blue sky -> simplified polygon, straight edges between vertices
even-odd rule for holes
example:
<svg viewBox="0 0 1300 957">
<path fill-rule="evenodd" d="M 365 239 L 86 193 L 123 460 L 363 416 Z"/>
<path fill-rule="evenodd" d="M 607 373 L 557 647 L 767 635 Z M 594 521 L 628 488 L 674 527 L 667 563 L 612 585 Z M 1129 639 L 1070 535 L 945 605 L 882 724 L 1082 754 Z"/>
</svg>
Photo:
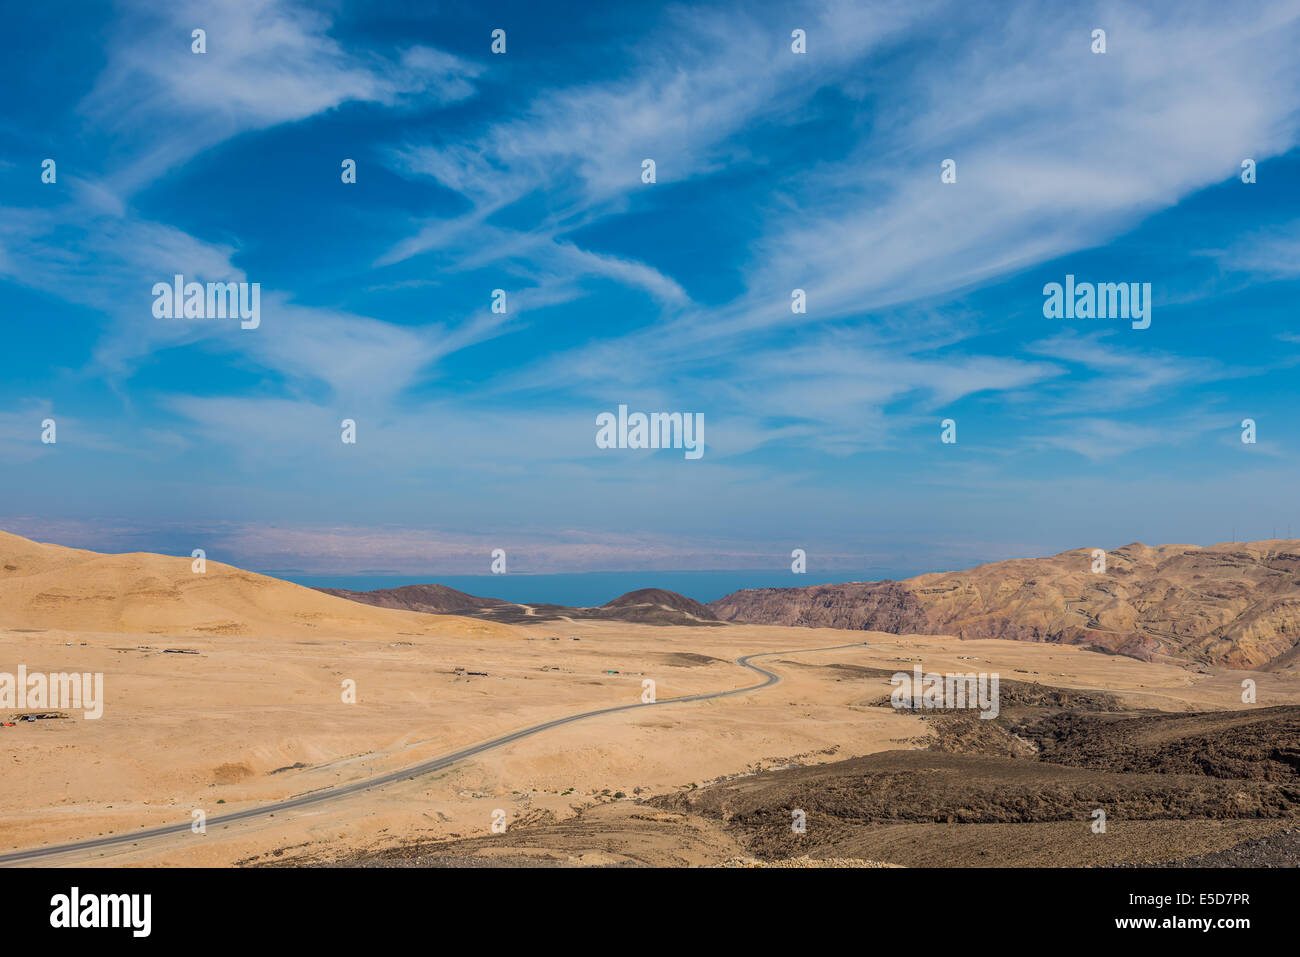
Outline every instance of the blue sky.
<svg viewBox="0 0 1300 957">
<path fill-rule="evenodd" d="M 1300 258 L 1300 6 L 1196 4 L 841 3 L 703 6 L 371 3 L 254 2 L 31 6 L 10 13 L 0 128 L 0 282 L 6 334 L 0 362 L 0 529 L 102 550 L 191 551 L 247 567 L 312 572 L 484 573 L 492 548 L 506 548 L 512 571 L 781 568 L 801 546 L 812 569 L 949 568 L 1082 546 L 1256 539 L 1296 532 Z M 261 283 L 261 326 L 154 318 L 151 287 L 173 277 Z M 618 408 L 704 414 L 706 454 L 596 448 L 595 416 Z M 1043 317 L 1044 283 L 1150 282 L 1152 323 Z M 940 443 L 942 419 L 957 420 L 957 444 Z M 340 442 L 341 419 L 357 421 L 356 445 Z M 808 313 L 791 313 L 793 288 L 807 290 Z M 1245 417 L 1257 420 L 1258 443 L 1240 442 Z M 40 442 L 44 418 L 57 421 L 57 444 Z M 340 182 L 343 159 L 356 159 L 357 183 Z M 207 53 L 191 53 L 192 29 L 206 30 Z M 807 54 L 791 52 L 793 29 L 807 31 Z M 957 183 L 941 183 L 941 162 L 956 160 Z M 490 311 L 496 288 L 507 290 L 507 314 Z M 506 30 L 506 54 L 490 53 L 495 28 Z M 1245 158 L 1257 161 L 1257 183 L 1240 181 Z M 57 182 L 41 182 L 43 159 L 57 161 Z M 655 159 L 657 182 L 642 183 L 642 159 Z M 1107 52 L 1090 52 L 1095 28 L 1106 30 Z"/>
</svg>

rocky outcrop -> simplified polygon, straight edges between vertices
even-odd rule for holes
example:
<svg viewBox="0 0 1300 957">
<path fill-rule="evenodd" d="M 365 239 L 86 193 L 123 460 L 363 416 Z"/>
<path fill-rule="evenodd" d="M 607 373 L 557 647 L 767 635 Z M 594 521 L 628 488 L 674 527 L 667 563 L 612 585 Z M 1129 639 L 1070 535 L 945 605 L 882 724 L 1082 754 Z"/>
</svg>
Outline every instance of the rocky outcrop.
<svg viewBox="0 0 1300 957">
<path fill-rule="evenodd" d="M 883 581 L 875 583 L 854 583 L 796 588 L 767 588 L 743 590 L 709 603 L 709 607 L 721 620 L 780 625 L 883 631 L 893 633 L 929 633 L 932 627 L 916 594 L 899 582 Z"/>
<path fill-rule="evenodd" d="M 388 589 L 362 591 L 328 588 L 317 589 L 324 593 L 380 607 L 439 614 L 473 615 L 487 608 L 496 607 L 507 604 L 499 599 L 478 597 L 439 584 L 421 584 Z"/>
<path fill-rule="evenodd" d="M 627 593 L 606 603 L 603 608 L 613 610 L 631 609 L 640 606 L 657 606 L 678 611 L 702 620 L 713 621 L 717 618 L 706 605 L 680 594 L 659 588 L 646 588 Z"/>
<path fill-rule="evenodd" d="M 1078 644 L 1100 651 L 1143 659 L 1174 658 L 1233 668 L 1288 671 L 1300 669 L 1300 542 L 1275 540 L 1244 544 L 1147 546 L 1136 542 L 1107 552 L 1105 571 L 1094 571 L 1093 549 L 1077 549 L 1048 558 L 993 563 L 962 571 L 926 574 L 902 581 L 740 591 L 709 604 L 723 621 L 832 627 L 902 633 L 952 634 L 965 639 L 993 638 Z"/>
</svg>

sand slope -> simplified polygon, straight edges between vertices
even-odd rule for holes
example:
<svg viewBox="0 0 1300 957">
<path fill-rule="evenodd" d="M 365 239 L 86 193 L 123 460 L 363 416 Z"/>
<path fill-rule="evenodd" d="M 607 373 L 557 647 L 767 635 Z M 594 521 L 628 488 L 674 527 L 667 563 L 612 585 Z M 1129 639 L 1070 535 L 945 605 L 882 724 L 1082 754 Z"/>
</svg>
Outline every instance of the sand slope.
<svg viewBox="0 0 1300 957">
<path fill-rule="evenodd" d="M 258 637 L 296 636 L 321 630 L 381 639 L 395 632 L 507 636 L 513 632 L 509 626 L 449 616 L 436 617 L 363 605 L 289 583 L 208 560 L 204 574 L 193 572 L 191 559 L 146 553 L 105 554 L 38 543 L 0 531 L 0 628 L 159 634 Z"/>
</svg>

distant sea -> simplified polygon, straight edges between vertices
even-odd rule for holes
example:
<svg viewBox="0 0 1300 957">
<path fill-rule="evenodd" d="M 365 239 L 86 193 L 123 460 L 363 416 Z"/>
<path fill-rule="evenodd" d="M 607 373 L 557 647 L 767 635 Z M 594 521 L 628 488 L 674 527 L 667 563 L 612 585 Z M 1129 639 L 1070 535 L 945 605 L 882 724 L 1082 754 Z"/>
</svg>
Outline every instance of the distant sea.
<svg viewBox="0 0 1300 957">
<path fill-rule="evenodd" d="M 532 604 L 546 603 L 576 607 L 590 607 L 603 604 L 625 593 L 644 588 L 660 588 L 679 593 L 701 602 L 707 602 L 741 589 L 767 587 L 797 587 L 853 581 L 875 581 L 887 578 L 900 579 L 922 573 L 923 569 L 911 570 L 876 568 L 855 572 L 814 573 L 796 574 L 787 569 L 770 571 L 643 571 L 552 574 L 509 573 L 502 575 L 418 575 L 412 576 L 360 575 L 310 576 L 287 572 L 267 571 L 263 573 L 302 585 L 364 591 L 392 588 L 416 584 L 440 584 L 478 596 Z"/>
</svg>

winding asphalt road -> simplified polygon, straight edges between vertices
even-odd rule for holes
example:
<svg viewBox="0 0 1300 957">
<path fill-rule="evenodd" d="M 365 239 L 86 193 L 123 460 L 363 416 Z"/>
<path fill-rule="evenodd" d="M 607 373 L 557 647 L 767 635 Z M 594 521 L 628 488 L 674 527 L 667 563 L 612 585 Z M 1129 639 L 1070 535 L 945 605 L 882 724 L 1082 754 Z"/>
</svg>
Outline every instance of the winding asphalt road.
<svg viewBox="0 0 1300 957">
<path fill-rule="evenodd" d="M 595 710 L 559 718 L 514 732 L 408 768 L 354 783 L 329 787 L 294 798 L 209 818 L 205 825 L 212 827 L 282 812 L 337 799 L 444 769 L 466 759 L 563 725 L 598 716 L 639 709 L 721 698 L 757 691 L 780 682 L 779 674 L 750 663 L 755 658 L 827 651 L 862 646 L 868 642 L 855 642 L 822 648 L 756 653 L 735 659 L 735 663 L 763 676 L 764 680 L 757 684 L 737 689 L 686 696 L 648 703 L 637 703 Z M 28 862 L 67 853 L 133 843 L 153 838 L 191 832 L 191 822 L 186 822 L 73 843 L 37 848 L 0 855 L 0 865 Z"/>
</svg>

